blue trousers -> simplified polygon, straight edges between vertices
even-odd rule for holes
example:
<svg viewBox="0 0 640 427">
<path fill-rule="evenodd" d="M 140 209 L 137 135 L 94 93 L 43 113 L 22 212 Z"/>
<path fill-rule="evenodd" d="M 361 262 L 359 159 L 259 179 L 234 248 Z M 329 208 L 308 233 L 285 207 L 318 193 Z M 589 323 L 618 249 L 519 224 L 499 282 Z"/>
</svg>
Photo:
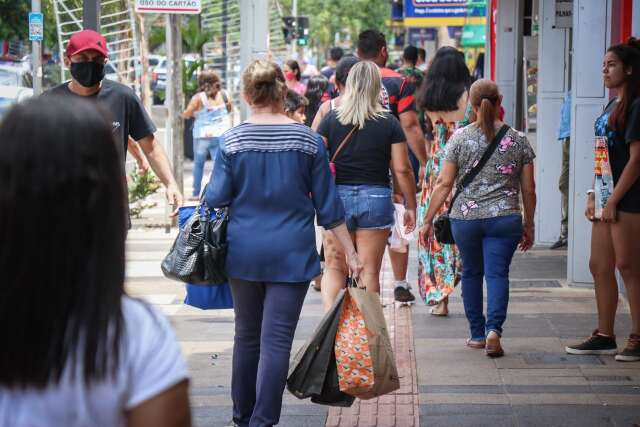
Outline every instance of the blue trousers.
<svg viewBox="0 0 640 427">
<path fill-rule="evenodd" d="M 235 331 L 232 370 L 233 421 L 241 427 L 264 427 L 278 424 L 281 412 L 282 398 L 287 378 L 292 342 L 309 283 L 275 283 L 251 282 L 229 278 L 234 303 L 235 321 Z"/>
<path fill-rule="evenodd" d="M 192 195 L 195 197 L 199 197 L 201 192 L 201 183 L 203 176 L 205 163 L 207 159 L 207 154 L 211 155 L 211 160 L 215 161 L 216 153 L 219 147 L 219 138 L 193 138 L 193 145 L 194 158 L 193 171 L 193 191 Z"/>
<path fill-rule="evenodd" d="M 509 296 L 509 270 L 513 256 L 518 244 L 522 237 L 522 219 L 519 214 L 506 216 L 474 220 L 451 220 L 453 235 L 461 255 L 462 263 L 462 290 L 465 313 L 470 326 L 471 338 L 475 340 L 484 340 L 489 331 L 495 331 L 498 335 L 502 335 L 502 326 L 506 319 Z M 487 314 L 486 319 L 483 313 L 483 277 L 487 281 Z"/>
</svg>

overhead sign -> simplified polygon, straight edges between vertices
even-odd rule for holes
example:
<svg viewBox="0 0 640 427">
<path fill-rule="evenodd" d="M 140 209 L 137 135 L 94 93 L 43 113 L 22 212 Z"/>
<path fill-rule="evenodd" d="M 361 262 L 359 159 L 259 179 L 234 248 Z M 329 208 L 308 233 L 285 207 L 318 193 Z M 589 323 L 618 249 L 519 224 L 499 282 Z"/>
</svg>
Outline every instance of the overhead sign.
<svg viewBox="0 0 640 427">
<path fill-rule="evenodd" d="M 29 30 L 29 41 L 42 41 L 44 33 L 44 21 L 43 14 L 39 12 L 32 12 L 28 14 Z"/>
<path fill-rule="evenodd" d="M 573 22 L 573 0 L 555 0 L 555 15 L 554 28 L 572 28 Z"/>
<path fill-rule="evenodd" d="M 135 0 L 135 10 L 140 13 L 158 13 L 181 14 L 199 14 L 201 11 L 201 0 Z"/>
<path fill-rule="evenodd" d="M 406 18 L 463 18 L 469 16 L 483 16 L 482 12 L 477 8 L 467 7 L 467 1 L 463 0 L 405 0 L 405 7 L 404 9 Z"/>
</svg>

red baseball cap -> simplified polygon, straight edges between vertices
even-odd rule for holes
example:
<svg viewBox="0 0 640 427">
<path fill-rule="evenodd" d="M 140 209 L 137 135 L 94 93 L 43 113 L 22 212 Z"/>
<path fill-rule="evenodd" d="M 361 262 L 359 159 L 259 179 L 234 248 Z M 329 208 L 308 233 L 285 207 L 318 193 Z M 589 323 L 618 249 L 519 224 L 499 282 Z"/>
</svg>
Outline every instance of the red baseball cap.
<svg viewBox="0 0 640 427">
<path fill-rule="evenodd" d="M 73 34 L 68 43 L 66 49 L 66 56 L 69 57 L 88 50 L 95 50 L 107 58 L 108 54 L 107 41 L 102 35 L 95 31 L 87 29 Z"/>
</svg>

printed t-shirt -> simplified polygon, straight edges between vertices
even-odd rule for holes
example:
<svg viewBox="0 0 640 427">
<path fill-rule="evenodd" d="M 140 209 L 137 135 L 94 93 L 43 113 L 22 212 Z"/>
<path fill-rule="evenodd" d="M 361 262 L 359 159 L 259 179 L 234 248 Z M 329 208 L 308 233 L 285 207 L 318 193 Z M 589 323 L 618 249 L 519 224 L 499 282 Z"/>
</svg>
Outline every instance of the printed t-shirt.
<svg viewBox="0 0 640 427">
<path fill-rule="evenodd" d="M 380 103 L 387 109 L 397 118 L 403 113 L 409 111 L 416 111 L 416 106 L 414 97 L 415 87 L 407 79 L 400 74 L 388 68 L 380 68 L 382 79 L 382 91 L 380 97 Z"/>
<path fill-rule="evenodd" d="M 398 120 L 392 115 L 386 112 L 379 118 L 366 121 L 363 129 L 356 130 L 334 160 L 336 167 L 336 184 L 343 185 L 372 185 L 389 186 L 389 166 L 391 159 L 391 144 L 406 142 L 406 138 Z M 353 128 L 351 125 L 344 125 L 339 122 L 336 111 L 332 109 L 323 119 L 318 128 L 318 133 L 328 140 L 329 158 L 332 158 L 338 147 Z"/>
<path fill-rule="evenodd" d="M 112 124 L 113 133 L 115 139 L 123 149 L 122 156 L 126 158 L 128 139 L 129 135 L 136 141 L 155 133 L 156 128 L 141 102 L 132 89 L 120 83 L 105 79 L 97 93 L 87 97 L 75 94 L 68 88 L 69 82 L 62 83 L 46 92 L 42 96 L 72 96 L 96 102 L 110 114 L 109 120 Z"/>
<path fill-rule="evenodd" d="M 596 119 L 595 126 L 595 136 L 607 137 L 607 142 L 609 153 L 609 158 L 614 185 L 616 185 L 622 174 L 624 169 L 630 158 L 630 151 L 629 144 L 640 142 L 640 98 L 636 98 L 629 108 L 628 116 L 626 118 L 624 132 L 619 132 L 614 130 L 609 127 L 608 122 L 609 116 L 619 102 L 617 98 L 609 103 L 602 114 Z M 640 213 L 640 178 L 631 187 L 623 197 L 618 205 L 618 210 L 633 213 Z"/>
<path fill-rule="evenodd" d="M 482 169 L 473 180 L 457 198 L 451 212 L 450 217 L 456 219 L 481 219 L 490 218 L 521 213 L 519 200 L 520 186 L 520 177 L 523 166 L 533 162 L 535 154 L 524 134 L 510 128 L 500 142 L 495 151 Z M 446 161 L 454 162 L 458 169 L 456 180 L 458 185 L 463 178 L 480 160 L 489 143 L 481 129 L 472 124 L 457 130 L 446 144 L 444 157 Z"/>
<path fill-rule="evenodd" d="M 160 394 L 188 377 L 187 368 L 174 334 L 165 317 L 146 303 L 123 296 L 122 305 L 124 329 L 121 339 L 119 364 L 115 378 L 108 378 L 87 388 L 82 377 L 82 363 L 76 363 L 74 380 L 70 367 L 65 370 L 59 383 L 40 390 L 29 389 L 23 390 L 0 387 L 0 427 L 45 427 L 54 426 L 77 427 L 101 427 L 126 426 L 125 412 Z M 83 351 L 79 351 L 79 361 L 83 360 Z"/>
</svg>

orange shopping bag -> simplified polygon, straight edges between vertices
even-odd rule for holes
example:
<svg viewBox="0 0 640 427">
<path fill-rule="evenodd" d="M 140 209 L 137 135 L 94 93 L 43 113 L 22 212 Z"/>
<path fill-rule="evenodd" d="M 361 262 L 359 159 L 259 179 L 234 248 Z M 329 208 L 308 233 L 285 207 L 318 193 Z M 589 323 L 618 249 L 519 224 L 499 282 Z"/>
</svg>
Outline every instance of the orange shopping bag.
<svg viewBox="0 0 640 427">
<path fill-rule="evenodd" d="M 345 295 L 345 299 L 336 336 L 335 351 L 339 386 L 341 391 L 361 399 L 370 399 L 399 389 L 400 385 L 395 360 L 378 294 L 354 287 L 349 287 Z"/>
</svg>

